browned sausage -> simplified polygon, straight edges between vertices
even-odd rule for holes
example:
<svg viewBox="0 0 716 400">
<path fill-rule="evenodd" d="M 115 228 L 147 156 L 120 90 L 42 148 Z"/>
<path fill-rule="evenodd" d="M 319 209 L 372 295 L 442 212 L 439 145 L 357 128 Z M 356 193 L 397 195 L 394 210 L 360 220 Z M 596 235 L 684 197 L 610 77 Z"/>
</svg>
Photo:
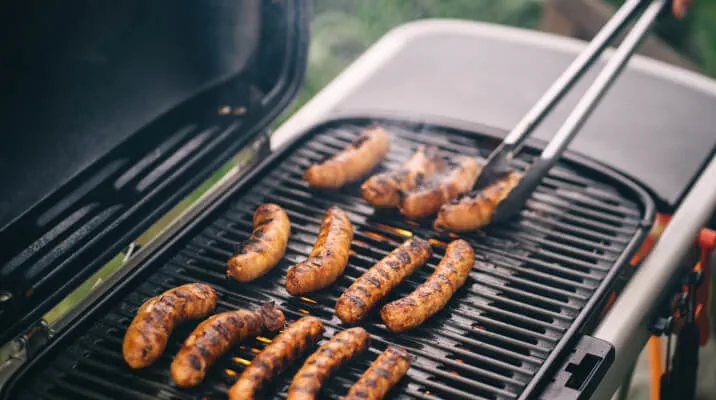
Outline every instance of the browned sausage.
<svg viewBox="0 0 716 400">
<path fill-rule="evenodd" d="M 253 222 L 254 228 L 251 237 L 244 243 L 240 252 L 228 260 L 228 275 L 242 282 L 247 282 L 255 279 L 265 274 L 279 263 L 285 252 L 290 233 L 290 222 L 287 214 L 280 206 L 273 204 L 261 204 L 254 213 Z"/>
<path fill-rule="evenodd" d="M 402 348 L 389 346 L 370 366 L 362 375 L 360 379 L 352 386 L 344 400 L 376 400 L 384 398 L 390 390 L 405 374 L 409 368 L 411 363 L 411 356 Z"/>
<path fill-rule="evenodd" d="M 440 230 L 448 230 L 454 232 L 462 232 L 471 231 L 480 228 L 489 224 L 498 203 L 504 199 L 517 184 L 521 178 L 521 174 L 514 172 L 510 172 L 504 177 L 479 191 L 469 193 L 449 203 L 443 205 L 434 224 L 435 229 Z"/>
<path fill-rule="evenodd" d="M 216 308 L 217 295 L 211 287 L 205 284 L 191 283 L 174 288 L 148 300 L 139 308 L 135 317 L 126 331 L 123 343 L 123 356 L 128 365 L 132 368 L 142 368 L 150 365 L 163 353 L 169 336 L 176 326 L 186 320 L 195 319 L 206 316 Z"/>
<path fill-rule="evenodd" d="M 460 239 L 452 242 L 448 245 L 444 257 L 428 279 L 407 296 L 385 305 L 381 310 L 381 317 L 387 328 L 394 332 L 400 332 L 418 326 L 445 306 L 453 295 L 464 283 L 474 263 L 474 252 L 472 248 L 466 241 Z"/>
<path fill-rule="evenodd" d="M 294 377 L 288 391 L 287 400 L 311 400 L 316 398 L 323 384 L 332 373 L 339 368 L 341 364 L 368 348 L 370 341 L 370 336 L 364 328 L 357 327 L 340 332 L 334 336 L 309 357 Z"/>
<path fill-rule="evenodd" d="M 353 238 L 353 226 L 347 214 L 337 206 L 331 206 L 324 214 L 318 238 L 311 253 L 306 260 L 290 267 L 287 273 L 286 288 L 290 294 L 303 294 L 324 288 L 332 284 L 344 271 L 348 263 L 350 246 Z"/>
<path fill-rule="evenodd" d="M 444 160 L 439 155 L 436 146 L 427 146 L 421 145 L 412 157 L 402 166 L 396 170 L 375 175 L 363 183 L 361 187 L 361 195 L 367 202 L 376 207 L 395 207 L 399 204 L 401 194 L 409 191 L 423 184 L 440 170 L 444 165 Z"/>
<path fill-rule="evenodd" d="M 321 162 L 308 167 L 304 174 L 304 178 L 311 186 L 321 188 L 339 188 L 348 183 L 354 182 L 371 172 L 385 157 L 389 149 L 390 144 L 388 131 L 379 126 L 371 126 L 365 130 L 354 140 L 350 146 Z"/>
<path fill-rule="evenodd" d="M 418 268 L 426 263 L 432 254 L 432 249 L 428 241 L 415 237 L 406 241 L 373 266 L 354 282 L 338 299 L 336 305 L 336 313 L 341 320 L 346 323 L 354 323 L 365 318 L 369 311 L 379 300 L 383 298 L 395 287 Z"/>
<path fill-rule="evenodd" d="M 415 219 L 423 218 L 432 215 L 438 211 L 441 205 L 455 198 L 461 193 L 468 191 L 474 182 L 480 170 L 480 166 L 475 158 L 462 156 L 458 158 L 456 165 L 445 172 L 439 174 L 434 177 L 424 185 L 406 193 L 402 198 L 399 207 L 400 212 L 408 218 Z"/>
<path fill-rule="evenodd" d="M 188 387 L 197 385 L 204 379 L 207 369 L 227 350 L 235 344 L 248 338 L 254 337 L 265 331 L 273 332 L 282 328 L 285 322 L 285 318 L 282 312 L 271 303 L 266 303 L 260 308 L 254 311 L 240 309 L 215 315 L 202 322 L 185 341 L 171 364 L 171 377 L 180 387 Z"/>
<path fill-rule="evenodd" d="M 229 400 L 254 399 L 259 391 L 274 377 L 283 371 L 298 358 L 304 354 L 318 342 L 324 331 L 322 322 L 314 317 L 303 317 L 288 327 L 255 357 L 242 373 L 236 383 L 229 389 Z"/>
</svg>

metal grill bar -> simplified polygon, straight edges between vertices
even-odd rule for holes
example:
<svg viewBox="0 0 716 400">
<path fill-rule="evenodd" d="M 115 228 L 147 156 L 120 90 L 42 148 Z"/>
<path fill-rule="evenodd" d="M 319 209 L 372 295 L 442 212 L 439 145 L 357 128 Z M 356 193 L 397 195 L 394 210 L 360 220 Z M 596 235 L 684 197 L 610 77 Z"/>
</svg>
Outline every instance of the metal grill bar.
<svg viewBox="0 0 716 400">
<path fill-rule="evenodd" d="M 121 356 L 122 337 L 137 308 L 149 297 L 186 282 L 208 282 L 221 294 L 217 312 L 243 307 L 253 308 L 266 301 L 274 301 L 291 321 L 310 314 L 322 319 L 326 327 L 326 339 L 345 327 L 333 313 L 337 297 L 359 276 L 412 234 L 428 239 L 436 252 L 425 267 L 415 272 L 389 296 L 388 301 L 406 295 L 426 279 L 439 262 L 451 237 L 433 232 L 428 221 L 408 221 L 393 211 L 375 211 L 358 196 L 358 184 L 337 192 L 314 192 L 301 179 L 304 168 L 350 143 L 362 127 L 347 124 L 318 131 L 271 167 L 251 187 L 241 188 L 212 220 L 203 221 L 173 248 L 159 264 L 147 266 L 144 280 L 129 283 L 124 296 L 106 304 L 106 312 L 81 326 L 65 348 L 24 378 L 31 389 L 19 398 L 75 399 L 136 398 L 166 398 L 189 399 L 224 395 L 242 369 L 272 338 L 264 336 L 240 345 L 218 361 L 203 384 L 187 391 L 171 384 L 168 364 L 195 323 L 184 324 L 173 334 L 164 355 L 152 366 L 139 372 L 128 369 Z M 616 188 L 596 172 L 586 174 L 566 164 L 555 167 L 515 222 L 465 236 L 476 250 L 478 260 L 469 278 L 444 310 L 416 330 L 396 335 L 388 332 L 375 311 L 363 324 L 373 338 L 369 354 L 353 361 L 330 379 L 323 395 L 339 398 L 386 345 L 395 344 L 406 347 L 417 359 L 394 393 L 409 398 L 517 399 L 548 359 L 588 303 L 641 227 L 643 200 L 623 187 Z M 288 265 L 304 260 L 313 246 L 325 209 L 334 203 L 348 212 L 356 230 L 348 268 L 335 284 L 322 291 L 301 297 L 290 296 L 283 285 Z M 292 233 L 283 262 L 266 276 L 247 285 L 226 279 L 225 264 L 239 243 L 250 236 L 254 209 L 264 201 L 283 205 L 292 222 Z M 408 159 L 420 143 L 434 144 L 445 156 L 486 154 L 485 141 L 451 131 L 390 125 L 393 145 L 383 168 L 395 168 Z M 284 397 L 296 366 L 277 378 L 274 395 Z M 514 163 L 516 168 L 526 168 L 534 155 L 527 153 Z"/>
</svg>

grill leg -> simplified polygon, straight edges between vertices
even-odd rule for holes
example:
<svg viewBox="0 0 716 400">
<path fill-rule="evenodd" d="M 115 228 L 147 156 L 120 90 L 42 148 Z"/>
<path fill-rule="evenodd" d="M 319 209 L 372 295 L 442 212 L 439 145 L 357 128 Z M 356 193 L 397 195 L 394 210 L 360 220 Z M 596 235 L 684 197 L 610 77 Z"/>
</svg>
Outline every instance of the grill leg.
<svg viewBox="0 0 716 400">
<path fill-rule="evenodd" d="M 624 378 L 617 392 L 612 396 L 612 400 L 626 400 L 628 397 L 634 371 L 636 367 L 636 362 L 629 370 L 629 372 Z"/>
</svg>

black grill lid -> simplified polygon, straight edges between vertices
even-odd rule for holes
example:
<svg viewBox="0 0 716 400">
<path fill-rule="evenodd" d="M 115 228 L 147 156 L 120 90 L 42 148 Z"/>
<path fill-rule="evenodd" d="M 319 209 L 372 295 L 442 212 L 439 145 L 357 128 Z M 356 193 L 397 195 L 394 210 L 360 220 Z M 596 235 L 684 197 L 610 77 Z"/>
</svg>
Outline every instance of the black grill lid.
<svg viewBox="0 0 716 400">
<path fill-rule="evenodd" d="M 41 315 L 235 154 L 241 147 L 257 137 L 295 95 L 304 73 L 307 48 L 308 13 L 304 1 L 217 0 L 200 2 L 185 0 L 77 1 L 45 1 L 11 2 L 0 6 L 0 25 L 3 53 L 0 81 L 5 100 L 0 110 L 0 244 L 0 312 L 0 344 Z"/>
</svg>

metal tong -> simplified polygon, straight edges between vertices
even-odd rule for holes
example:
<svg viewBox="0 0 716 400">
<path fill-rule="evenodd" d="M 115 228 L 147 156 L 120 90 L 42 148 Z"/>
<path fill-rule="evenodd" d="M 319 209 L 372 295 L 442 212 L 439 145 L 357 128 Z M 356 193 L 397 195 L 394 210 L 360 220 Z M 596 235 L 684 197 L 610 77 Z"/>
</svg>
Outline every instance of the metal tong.
<svg viewBox="0 0 716 400">
<path fill-rule="evenodd" d="M 538 158 L 528 168 L 519 182 L 497 206 L 492 218 L 493 223 L 504 222 L 519 213 L 530 196 L 583 125 L 601 99 L 619 75 L 654 22 L 670 3 L 670 0 L 627 0 L 597 34 L 588 45 L 511 131 L 500 145 L 491 153 L 473 187 L 473 191 L 478 191 L 507 175 L 510 162 L 521 148 L 524 141 L 585 72 L 595 63 L 606 48 L 637 14 L 643 10 L 642 14 L 568 117 Z"/>
</svg>

